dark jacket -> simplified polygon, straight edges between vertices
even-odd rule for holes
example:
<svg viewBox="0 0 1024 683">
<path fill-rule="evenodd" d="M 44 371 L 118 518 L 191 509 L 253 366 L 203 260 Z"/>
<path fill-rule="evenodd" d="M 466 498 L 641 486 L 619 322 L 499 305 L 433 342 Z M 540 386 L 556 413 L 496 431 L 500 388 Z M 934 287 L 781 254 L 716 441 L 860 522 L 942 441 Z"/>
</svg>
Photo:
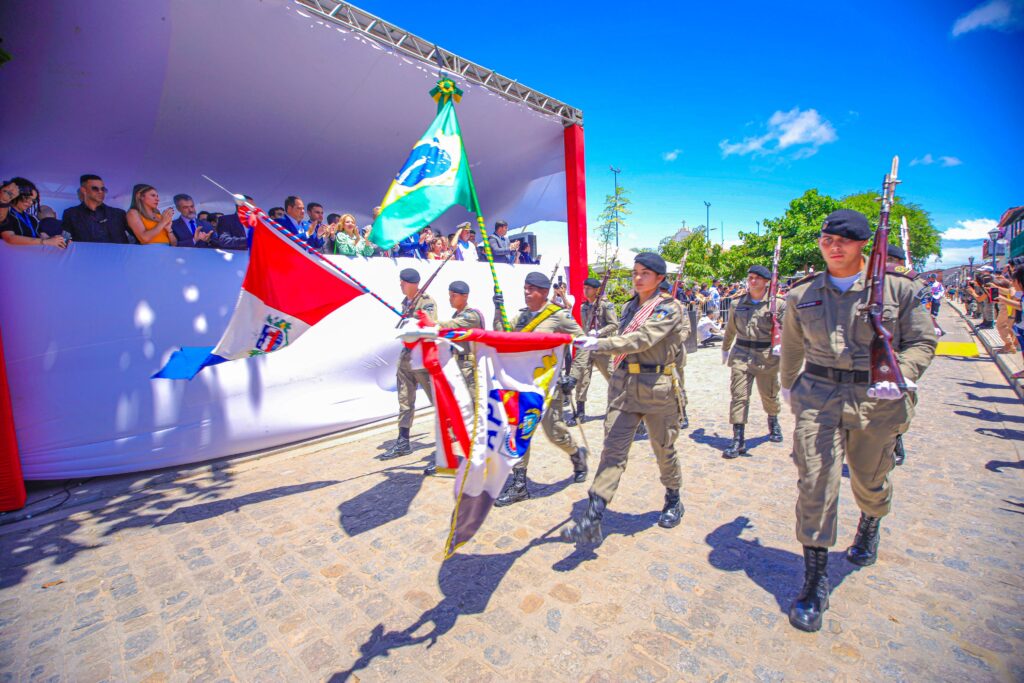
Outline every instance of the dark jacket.
<svg viewBox="0 0 1024 683">
<path fill-rule="evenodd" d="M 217 228 L 216 245 L 218 248 L 225 249 L 246 250 L 249 246 L 249 242 L 248 231 L 235 213 L 230 214 L 226 214 L 219 219 Z"/>
<path fill-rule="evenodd" d="M 102 204 L 93 212 L 83 203 L 65 210 L 62 219 L 63 229 L 71 235 L 73 240 L 81 242 L 100 242 L 124 244 L 137 243 L 133 236 L 129 237 L 130 232 L 127 224 L 125 211 Z"/>
<path fill-rule="evenodd" d="M 207 248 L 216 246 L 216 233 L 212 235 L 209 241 L 205 241 L 195 242 L 193 234 L 189 226 L 181 216 L 172 222 L 172 229 L 177 239 L 177 247 L 188 247 Z M 213 226 L 206 221 L 195 219 L 196 225 L 196 230 L 205 232 L 214 231 Z"/>
</svg>

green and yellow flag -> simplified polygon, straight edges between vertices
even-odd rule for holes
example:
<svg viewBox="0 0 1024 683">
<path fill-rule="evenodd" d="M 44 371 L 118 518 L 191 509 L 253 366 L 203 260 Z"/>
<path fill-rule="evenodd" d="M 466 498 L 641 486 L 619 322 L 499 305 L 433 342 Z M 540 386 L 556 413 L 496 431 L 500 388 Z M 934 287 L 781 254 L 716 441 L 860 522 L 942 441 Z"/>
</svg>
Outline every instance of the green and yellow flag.
<svg viewBox="0 0 1024 683">
<path fill-rule="evenodd" d="M 432 93 L 439 102 L 439 110 L 431 125 L 415 144 L 405 163 L 392 182 L 381 204 L 382 209 L 373 226 L 368 240 L 385 249 L 427 225 L 455 204 L 459 204 L 478 216 L 480 212 L 479 205 L 468 162 L 454 105 L 460 93 L 448 79 L 441 81 Z"/>
</svg>

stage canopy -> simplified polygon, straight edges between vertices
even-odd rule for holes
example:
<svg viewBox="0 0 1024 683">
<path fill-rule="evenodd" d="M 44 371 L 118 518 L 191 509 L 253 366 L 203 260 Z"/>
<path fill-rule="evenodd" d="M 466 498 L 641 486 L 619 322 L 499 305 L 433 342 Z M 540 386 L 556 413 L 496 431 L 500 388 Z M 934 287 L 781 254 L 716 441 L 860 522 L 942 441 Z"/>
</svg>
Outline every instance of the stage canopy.
<svg viewBox="0 0 1024 683">
<path fill-rule="evenodd" d="M 438 69 L 402 47 L 387 47 L 374 34 L 397 38 L 396 30 L 379 21 L 352 22 L 359 10 L 337 3 L 278 0 L 157 0 L 151 1 L 80 0 L 3 3 L 0 8 L 5 48 L 14 58 L 0 69 L 0 83 L 8 103 L 0 109 L 0 174 L 26 176 L 41 186 L 44 201 L 60 209 L 75 203 L 80 173 L 99 173 L 110 190 L 107 203 L 126 209 L 132 184 L 144 181 L 157 187 L 166 206 L 174 193 L 190 193 L 204 209 L 228 209 L 224 195 L 199 177 L 205 173 L 237 191 L 252 195 L 263 208 L 280 205 L 289 193 L 324 204 L 327 211 L 352 212 L 363 224 L 437 109 L 428 93 L 438 78 Z M 567 220 L 563 128 L 580 114 L 564 105 L 539 107 L 539 100 L 495 93 L 495 83 L 513 83 L 495 74 L 480 79 L 481 68 L 459 69 L 467 63 L 441 51 L 443 61 L 466 94 L 457 109 L 487 222 L 503 217 L 516 227 L 542 220 Z M 465 216 L 456 208 L 439 225 L 450 229 Z M 406 36 L 402 45 L 423 45 L 422 40 Z M 526 91 L 510 85 L 509 93 Z"/>
</svg>

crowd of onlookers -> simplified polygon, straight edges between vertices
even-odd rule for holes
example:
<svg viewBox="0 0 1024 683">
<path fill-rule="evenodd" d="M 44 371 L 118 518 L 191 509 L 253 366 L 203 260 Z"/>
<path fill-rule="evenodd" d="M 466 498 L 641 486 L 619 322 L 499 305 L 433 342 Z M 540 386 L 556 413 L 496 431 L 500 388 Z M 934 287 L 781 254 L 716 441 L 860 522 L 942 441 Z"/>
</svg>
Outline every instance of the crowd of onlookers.
<svg viewBox="0 0 1024 683">
<path fill-rule="evenodd" d="M 108 189 L 99 175 L 85 174 L 80 177 L 79 204 L 65 210 L 59 221 L 53 208 L 40 204 L 39 188 L 27 178 L 17 177 L 0 183 L 0 238 L 12 245 L 47 245 L 65 249 L 71 241 L 229 249 L 244 250 L 251 245 L 251 233 L 235 213 L 199 211 L 193 198 L 184 193 L 173 196 L 173 206 L 160 210 L 160 193 L 152 185 L 138 184 L 133 187 L 127 211 L 106 204 Z M 320 253 L 354 256 L 398 256 L 437 260 L 486 260 L 484 249 L 470 223 L 463 223 L 447 234 L 427 226 L 385 250 L 369 240 L 372 224 L 360 228 L 352 213 L 325 213 L 323 205 L 315 202 L 305 203 L 301 196 L 286 197 L 283 206 L 275 206 L 268 211 L 268 217 Z M 498 220 L 487 240 L 495 262 L 529 264 L 538 263 L 529 240 L 509 238 L 507 221 Z M 372 213 L 374 220 L 381 210 L 377 206 Z"/>
<path fill-rule="evenodd" d="M 970 316 L 981 321 L 976 327 L 980 329 L 996 329 L 1004 346 L 997 351 L 1001 353 L 1019 353 L 1024 349 L 1024 323 L 1022 319 L 1024 288 L 1024 264 L 1008 264 L 999 271 L 986 266 L 977 269 L 966 283 L 957 290 L 957 297 L 966 308 Z M 1018 379 L 1024 379 L 1024 370 L 1013 375 Z"/>
</svg>

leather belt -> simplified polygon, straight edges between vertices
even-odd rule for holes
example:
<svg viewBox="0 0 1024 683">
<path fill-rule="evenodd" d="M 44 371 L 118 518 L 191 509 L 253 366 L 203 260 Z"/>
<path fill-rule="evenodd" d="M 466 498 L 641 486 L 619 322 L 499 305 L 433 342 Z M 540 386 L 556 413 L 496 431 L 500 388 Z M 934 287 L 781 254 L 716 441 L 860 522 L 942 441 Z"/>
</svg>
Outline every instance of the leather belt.
<svg viewBox="0 0 1024 683">
<path fill-rule="evenodd" d="M 675 367 L 675 363 L 670 363 L 666 365 L 657 365 L 634 363 L 624 363 L 628 374 L 658 374 L 671 375 Z"/>
<path fill-rule="evenodd" d="M 757 341 L 737 338 L 735 341 L 736 346 L 754 349 L 767 349 L 771 347 L 771 342 L 767 341 Z"/>
<path fill-rule="evenodd" d="M 805 372 L 812 375 L 828 379 L 834 382 L 839 383 L 869 384 L 870 380 L 870 375 L 869 371 L 854 370 L 843 370 L 819 365 L 808 362 L 805 365 Z"/>
</svg>

